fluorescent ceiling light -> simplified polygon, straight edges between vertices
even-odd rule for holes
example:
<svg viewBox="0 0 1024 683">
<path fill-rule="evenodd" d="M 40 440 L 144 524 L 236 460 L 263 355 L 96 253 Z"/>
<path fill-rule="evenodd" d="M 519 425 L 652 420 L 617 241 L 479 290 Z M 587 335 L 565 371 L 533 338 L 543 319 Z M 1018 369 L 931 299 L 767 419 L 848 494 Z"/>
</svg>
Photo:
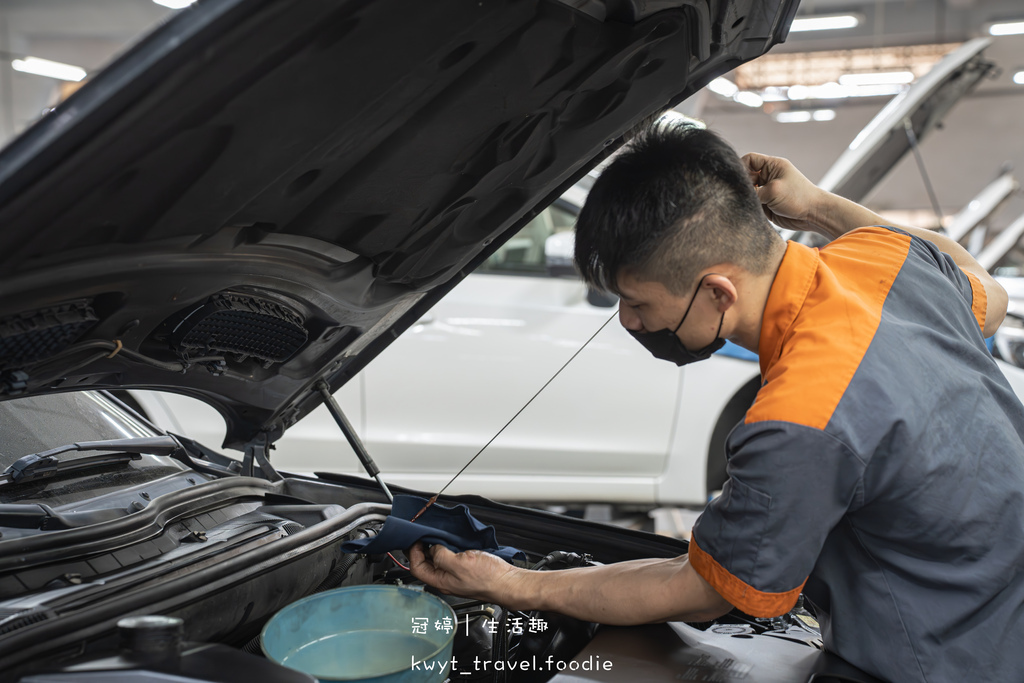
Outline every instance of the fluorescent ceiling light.
<svg viewBox="0 0 1024 683">
<path fill-rule="evenodd" d="M 1024 21 L 1016 21 L 1014 22 L 1009 22 L 997 23 L 990 25 L 989 30 L 990 35 L 997 36 L 1024 34 Z"/>
<path fill-rule="evenodd" d="M 834 82 L 831 82 L 820 85 L 808 87 L 808 97 L 804 99 L 842 99 L 852 96 L 859 88 L 859 86 L 844 86 Z"/>
<path fill-rule="evenodd" d="M 763 104 L 763 100 L 758 94 L 748 91 L 742 91 L 733 96 L 734 101 L 749 107 L 761 107 Z"/>
<path fill-rule="evenodd" d="M 892 71 L 890 72 L 862 73 L 841 75 L 838 80 L 840 85 L 849 86 L 896 84 L 910 84 L 914 79 L 914 74 L 910 71 Z"/>
<path fill-rule="evenodd" d="M 775 120 L 780 123 L 798 123 L 811 121 L 812 115 L 810 111 L 802 110 L 804 111 L 792 111 L 780 112 L 775 115 Z"/>
<path fill-rule="evenodd" d="M 856 85 L 843 85 L 833 82 L 815 86 L 795 85 L 788 88 L 786 93 L 789 100 L 842 99 L 853 97 L 870 97 L 891 96 L 901 93 L 906 86 L 900 84 Z"/>
<path fill-rule="evenodd" d="M 173 9 L 182 9 L 194 3 L 196 0 L 153 0 L 154 3 Z"/>
<path fill-rule="evenodd" d="M 16 59 L 11 62 L 12 68 L 21 72 L 44 76 L 67 81 L 81 81 L 86 75 L 86 71 L 80 67 L 35 57 L 27 57 L 23 59 Z"/>
<path fill-rule="evenodd" d="M 1013 81 L 1015 84 L 1024 85 L 1024 71 L 1017 71 L 1013 77 Z"/>
<path fill-rule="evenodd" d="M 807 99 L 810 95 L 810 87 L 803 85 L 795 85 L 787 88 L 787 97 L 791 100 L 800 100 Z"/>
<path fill-rule="evenodd" d="M 780 123 L 799 123 L 812 121 L 828 121 L 833 120 L 836 116 L 835 111 L 830 109 L 821 109 L 819 110 L 801 110 L 780 112 L 775 115 L 775 120 Z"/>
<path fill-rule="evenodd" d="M 715 79 L 708 84 L 708 88 L 715 93 L 725 97 L 732 97 L 738 92 L 739 88 L 734 83 L 723 77 L 720 77 Z"/>
<path fill-rule="evenodd" d="M 831 16 L 806 17 L 794 19 L 790 28 L 790 32 L 814 31 L 819 30 L 832 30 L 853 28 L 859 25 L 859 18 L 853 15 L 835 15 Z"/>
<path fill-rule="evenodd" d="M 853 89 L 849 96 L 854 97 L 878 97 L 893 96 L 905 91 L 905 87 L 897 84 L 882 84 L 871 86 L 860 86 Z"/>
</svg>

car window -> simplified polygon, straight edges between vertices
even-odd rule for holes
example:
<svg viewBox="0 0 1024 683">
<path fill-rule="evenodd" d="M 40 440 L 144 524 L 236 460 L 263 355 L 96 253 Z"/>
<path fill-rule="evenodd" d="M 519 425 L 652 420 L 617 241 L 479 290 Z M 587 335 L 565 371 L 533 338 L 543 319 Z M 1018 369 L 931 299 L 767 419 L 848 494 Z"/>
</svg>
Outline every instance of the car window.
<svg viewBox="0 0 1024 683">
<path fill-rule="evenodd" d="M 573 230 L 577 214 L 562 206 L 552 205 L 541 212 L 513 237 L 488 258 L 478 271 L 485 273 L 518 274 L 529 274 L 533 275 L 546 273 L 545 252 L 545 240 L 553 234 Z"/>
<path fill-rule="evenodd" d="M 77 442 L 152 436 L 154 432 L 133 418 L 117 404 L 99 393 L 83 391 L 30 397 L 0 402 L 0 472 L 22 456 Z M 60 505 L 89 498 L 180 471 L 181 467 L 158 458 L 145 456 L 127 466 L 115 466 L 41 480 L 37 483 L 5 489 L 0 494 L 0 503 L 37 502 Z M 74 452 L 59 457 L 77 457 Z"/>
<path fill-rule="evenodd" d="M 152 436 L 153 432 L 133 420 L 117 405 L 100 394 L 93 392 L 75 392 L 22 398 L 0 402 L 0 471 L 22 456 L 75 442 Z"/>
</svg>

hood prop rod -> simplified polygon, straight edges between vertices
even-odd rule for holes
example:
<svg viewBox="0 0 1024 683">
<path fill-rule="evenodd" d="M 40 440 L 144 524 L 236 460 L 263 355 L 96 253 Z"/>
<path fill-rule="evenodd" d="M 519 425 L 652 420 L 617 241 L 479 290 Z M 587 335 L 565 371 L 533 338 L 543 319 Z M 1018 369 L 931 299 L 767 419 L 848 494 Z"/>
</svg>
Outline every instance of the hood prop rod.
<svg viewBox="0 0 1024 683">
<path fill-rule="evenodd" d="M 390 503 L 394 497 L 380 475 L 380 471 L 331 393 L 329 387 L 325 381 L 321 380 L 315 386 L 323 398 L 325 405 L 356 454 L 366 472 L 377 481 Z"/>
</svg>

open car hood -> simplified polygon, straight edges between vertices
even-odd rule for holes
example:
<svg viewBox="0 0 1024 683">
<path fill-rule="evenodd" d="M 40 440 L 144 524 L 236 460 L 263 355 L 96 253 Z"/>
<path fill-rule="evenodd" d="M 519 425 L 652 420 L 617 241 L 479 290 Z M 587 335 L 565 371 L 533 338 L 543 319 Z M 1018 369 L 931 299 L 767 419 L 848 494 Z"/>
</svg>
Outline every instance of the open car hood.
<svg viewBox="0 0 1024 683">
<path fill-rule="evenodd" d="M 784 40 L 798 0 L 522 0 L 352 1 L 296 0 L 200 0 L 133 48 L 0 153 L 0 398 L 88 388 L 138 387 L 179 392 L 203 399 L 218 409 L 228 422 L 226 445 L 239 447 L 263 435 L 272 440 L 319 403 L 318 382 L 336 390 L 527 221 L 611 152 L 643 117 L 676 104 L 717 76 Z"/>
<path fill-rule="evenodd" d="M 967 42 L 945 56 L 926 74 L 911 87 L 894 97 L 858 134 L 817 184 L 821 188 L 860 203 L 912 149 L 911 136 L 919 143 L 935 128 L 959 100 L 971 92 L 985 78 L 995 72 L 995 64 L 985 58 L 983 52 L 991 43 L 991 38 L 978 38 Z M 811 246 L 822 247 L 828 240 L 817 233 L 780 230 L 782 236 Z M 966 226 L 973 218 L 966 214 L 960 217 Z"/>
<path fill-rule="evenodd" d="M 985 78 L 994 72 L 996 64 L 984 58 L 983 51 L 993 42 L 988 38 L 977 38 L 967 42 L 941 59 L 932 69 L 910 88 L 893 98 L 861 131 L 818 183 L 819 187 L 857 202 L 861 201 L 912 148 L 910 134 L 919 140 L 928 134 L 960 99 L 972 91 Z"/>
</svg>

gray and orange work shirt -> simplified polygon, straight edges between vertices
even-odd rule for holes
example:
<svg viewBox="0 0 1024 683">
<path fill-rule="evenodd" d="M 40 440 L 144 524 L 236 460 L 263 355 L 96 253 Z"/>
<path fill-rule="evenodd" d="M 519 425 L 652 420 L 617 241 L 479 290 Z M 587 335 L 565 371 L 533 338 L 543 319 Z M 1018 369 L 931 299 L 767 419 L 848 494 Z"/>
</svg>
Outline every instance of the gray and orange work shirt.
<svg viewBox="0 0 1024 683">
<path fill-rule="evenodd" d="M 1024 677 L 1024 409 L 985 346 L 982 334 L 987 297 L 981 284 L 930 243 L 894 228 L 872 227 L 852 231 L 819 250 L 790 242 L 771 289 L 763 318 L 759 352 L 763 384 L 743 423 L 730 434 L 727 445 L 729 481 L 696 522 L 689 550 L 690 564 L 728 601 L 753 616 L 775 616 L 792 609 L 801 590 L 817 609 L 826 647 L 868 672 L 891 682 L 1021 681 Z"/>
</svg>

